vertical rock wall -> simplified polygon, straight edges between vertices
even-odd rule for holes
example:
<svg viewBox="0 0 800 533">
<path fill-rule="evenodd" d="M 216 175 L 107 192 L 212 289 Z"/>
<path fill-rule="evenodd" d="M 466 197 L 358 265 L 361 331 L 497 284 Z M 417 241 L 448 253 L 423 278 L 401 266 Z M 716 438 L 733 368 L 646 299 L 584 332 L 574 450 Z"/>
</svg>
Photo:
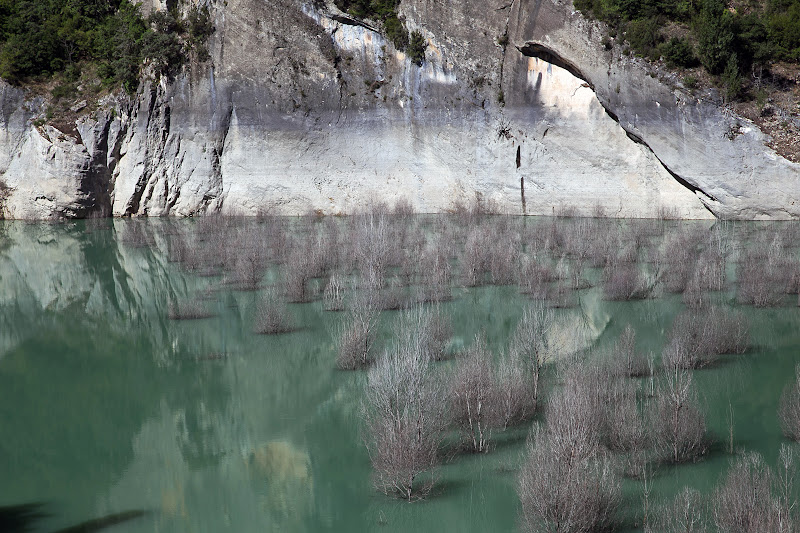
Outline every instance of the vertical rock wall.
<svg viewBox="0 0 800 533">
<path fill-rule="evenodd" d="M 260 211 L 346 213 L 377 199 L 389 202 L 405 197 L 421 211 L 443 211 L 481 195 L 507 213 L 548 214 L 568 205 L 587 215 L 600 210 L 614 216 L 655 216 L 664 211 L 687 218 L 718 216 L 748 218 L 797 216 L 798 168 L 768 150 L 758 129 L 714 105 L 698 101 L 647 72 L 646 65 L 618 58 L 601 48 L 599 29 L 559 0 L 528 1 L 404 0 L 400 9 L 408 27 L 423 34 L 428 41 L 424 65 L 417 67 L 370 23 L 352 20 L 329 2 L 232 0 L 209 3 L 216 30 L 209 43 L 212 59 L 203 65 L 189 65 L 173 80 L 145 80 L 135 98 L 106 98 L 100 110 L 79 120 L 77 138 L 32 123 L 37 110 L 24 111 L 24 95 L 6 85 L 1 91 L 0 176 L 11 190 L 3 214 L 16 218 L 191 215 L 213 212 L 255 214 Z"/>
</svg>

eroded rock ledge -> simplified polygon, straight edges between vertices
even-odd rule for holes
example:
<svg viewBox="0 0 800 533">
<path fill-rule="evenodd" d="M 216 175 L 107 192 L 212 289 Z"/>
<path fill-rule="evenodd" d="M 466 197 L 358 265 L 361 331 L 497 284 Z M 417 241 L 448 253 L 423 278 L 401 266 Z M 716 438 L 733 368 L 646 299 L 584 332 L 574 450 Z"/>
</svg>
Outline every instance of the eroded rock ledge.
<svg viewBox="0 0 800 533">
<path fill-rule="evenodd" d="M 410 30 L 419 30 L 428 40 L 425 64 L 417 68 L 370 24 L 343 15 L 331 4 L 287 1 L 230 0 L 210 3 L 217 30 L 209 42 L 212 60 L 186 69 L 176 80 L 144 82 L 136 98 L 108 97 L 97 111 L 79 119 L 76 138 L 34 123 L 43 106 L 6 84 L 0 90 L 0 177 L 10 189 L 3 214 L 15 218 L 190 215 L 214 212 L 253 214 L 266 209 L 291 214 L 317 210 L 327 213 L 348 213 L 374 200 L 409 199 L 419 211 L 441 211 L 480 195 L 508 213 L 550 214 L 568 205 L 587 215 L 601 209 L 610 216 L 655 216 L 664 212 L 687 218 L 787 218 L 800 216 L 800 168 L 770 151 L 759 128 L 707 99 L 692 97 L 675 82 L 652 75 L 647 64 L 602 47 L 599 27 L 573 10 L 571 3 L 554 0 L 475 1 L 471 0 L 403 0 L 401 11 Z"/>
</svg>

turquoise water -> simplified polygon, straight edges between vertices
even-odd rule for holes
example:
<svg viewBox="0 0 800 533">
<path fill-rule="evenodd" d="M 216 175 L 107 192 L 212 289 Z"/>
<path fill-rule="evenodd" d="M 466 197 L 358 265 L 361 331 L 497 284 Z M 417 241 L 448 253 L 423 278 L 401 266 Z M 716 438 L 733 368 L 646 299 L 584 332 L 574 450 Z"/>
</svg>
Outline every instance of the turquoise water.
<svg viewBox="0 0 800 533">
<path fill-rule="evenodd" d="M 54 531 L 97 518 L 135 510 L 145 513 L 113 526 L 119 532 L 258 531 L 516 531 L 520 522 L 515 473 L 523 460 L 528 426 L 494 434 L 494 449 L 487 455 L 453 454 L 438 471 L 436 488 L 427 500 L 409 505 L 373 490 L 369 459 L 362 440 L 360 409 L 366 372 L 336 370 L 336 330 L 345 313 L 325 311 L 322 300 L 287 305 L 298 328 L 292 333 L 270 336 L 253 333 L 257 305 L 276 275 L 269 272 L 257 290 L 238 290 L 218 276 L 200 276 L 170 261 L 167 243 L 176 231 L 193 231 L 196 221 L 113 221 L 58 224 L 0 223 L 0 503 L 0 507 L 36 503 L 45 515 L 32 524 L 32 531 Z M 715 445 L 708 456 L 696 463 L 659 469 L 653 498 L 662 501 L 687 484 L 709 494 L 733 458 L 726 452 L 731 410 L 736 450 L 756 450 L 774 467 L 782 437 L 775 410 L 800 358 L 800 310 L 789 297 L 781 308 L 742 307 L 749 321 L 753 348 L 742 356 L 724 356 L 718 365 L 694 373 Z M 637 331 L 637 349 L 659 353 L 674 318 L 683 308 L 680 295 L 661 294 L 654 298 L 627 302 L 605 302 L 600 286 L 578 290 L 576 307 L 556 310 L 565 325 L 582 324 L 585 348 L 611 346 L 629 322 Z M 453 300 L 439 304 L 453 322 L 452 351 L 467 345 L 481 332 L 495 352 L 504 348 L 529 300 L 513 286 L 453 287 Z M 169 320 L 171 301 L 199 300 L 212 317 L 193 320 Z M 625 508 L 635 516 L 640 506 L 638 481 L 625 481 Z M 387 343 L 397 311 L 382 312 L 379 342 Z M 147 247 L 130 237 L 134 223 L 148 233 Z M 735 305 L 734 289 L 715 295 L 725 305 Z M 244 231 L 259 231 L 260 221 L 238 221 Z"/>
</svg>

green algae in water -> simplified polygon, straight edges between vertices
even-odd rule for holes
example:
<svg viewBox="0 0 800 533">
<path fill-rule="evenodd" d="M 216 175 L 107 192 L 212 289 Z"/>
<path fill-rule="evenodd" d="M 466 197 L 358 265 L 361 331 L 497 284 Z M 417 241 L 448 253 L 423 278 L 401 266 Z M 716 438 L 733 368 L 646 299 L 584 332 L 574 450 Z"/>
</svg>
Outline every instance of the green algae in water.
<svg viewBox="0 0 800 533">
<path fill-rule="evenodd" d="M 529 425 L 494 434 L 494 449 L 487 455 L 455 455 L 438 468 L 436 486 L 428 499 L 411 505 L 373 490 L 369 459 L 362 441 L 360 411 L 365 372 L 336 371 L 336 333 L 345 313 L 325 311 L 322 300 L 287 305 L 298 328 L 284 335 L 259 335 L 253 332 L 257 306 L 271 283 L 280 283 L 279 266 L 263 264 L 265 275 L 257 290 L 245 290 L 224 280 L 223 269 L 185 269 L 167 243 L 199 226 L 195 221 L 112 221 L 61 224 L 0 223 L 0 435 L 0 506 L 44 502 L 33 530 L 50 532 L 137 508 L 147 514 L 115 526 L 116 531 L 516 531 L 520 521 L 515 475 L 523 460 Z M 780 395 L 800 359 L 800 311 L 789 296 L 779 308 L 738 307 L 730 280 L 725 291 L 713 294 L 719 304 L 741 308 L 750 323 L 752 347 L 746 354 L 725 356 L 714 366 L 693 372 L 715 444 L 709 454 L 696 463 L 660 468 L 654 479 L 653 502 L 665 502 L 687 485 L 709 494 L 733 461 L 726 448 L 732 411 L 735 450 L 758 451 L 773 468 L 783 439 L 776 413 Z M 574 349 L 611 347 L 627 323 L 636 329 L 638 350 L 660 354 L 675 317 L 685 308 L 680 295 L 662 294 L 643 300 L 613 302 L 602 299 L 601 270 L 586 267 L 594 286 L 577 290 L 573 308 L 556 309 L 566 335 L 582 329 Z M 438 305 L 453 321 L 452 351 L 468 346 L 479 333 L 496 352 L 504 349 L 529 300 L 515 285 L 451 288 L 453 298 Z M 641 483 L 624 481 L 624 530 L 634 531 L 641 507 Z M 169 320 L 171 302 L 201 300 L 210 317 L 194 320 Z M 385 346 L 398 311 L 382 312 L 378 343 Z M 736 247 L 752 240 L 758 224 L 744 224 L 734 230 Z M 233 220 L 243 232 L 264 232 L 265 222 Z M 523 220 L 527 232 L 552 224 L 547 218 Z M 672 226 L 707 232 L 709 224 L 686 222 Z M 729 281 L 737 270 L 729 260 Z M 436 221 L 427 230 L 436 233 Z"/>
</svg>

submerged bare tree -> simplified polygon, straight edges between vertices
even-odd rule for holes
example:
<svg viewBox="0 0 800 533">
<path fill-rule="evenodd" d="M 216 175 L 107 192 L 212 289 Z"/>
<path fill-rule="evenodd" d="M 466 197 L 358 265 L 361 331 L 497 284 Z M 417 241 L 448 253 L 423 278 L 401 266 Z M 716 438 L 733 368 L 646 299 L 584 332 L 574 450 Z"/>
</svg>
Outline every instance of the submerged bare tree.
<svg viewBox="0 0 800 533">
<path fill-rule="evenodd" d="M 549 346 L 550 331 L 553 325 L 554 317 L 553 312 L 539 300 L 526 308 L 510 342 L 509 349 L 509 359 L 515 367 L 520 360 L 524 366 L 526 380 L 530 389 L 530 401 L 533 411 L 537 408 L 540 392 L 540 382 L 545 360 L 551 347 Z"/>
<path fill-rule="evenodd" d="M 714 494 L 714 520 L 720 533 L 745 533 L 778 532 L 780 523 L 779 508 L 773 501 L 771 490 L 773 482 L 773 474 L 760 456 L 755 453 L 748 453 L 737 461 L 728 473 L 724 481 Z"/>
<path fill-rule="evenodd" d="M 424 319 L 420 329 L 426 353 L 435 361 L 441 360 L 447 358 L 447 347 L 452 335 L 452 324 L 449 316 L 444 313 L 440 307 L 437 305 L 430 310 L 425 312 Z"/>
<path fill-rule="evenodd" d="M 442 236 L 431 242 L 429 246 L 423 250 L 418 261 L 414 261 L 421 281 L 420 296 L 420 301 L 444 301 L 451 298 L 450 291 L 451 267 Z"/>
<path fill-rule="evenodd" d="M 779 240 L 775 239 L 771 243 L 758 245 L 746 251 L 738 267 L 738 299 L 743 303 L 761 307 L 774 306 L 779 304 L 783 298 L 785 293 L 790 290 L 792 273 L 791 262 Z"/>
<path fill-rule="evenodd" d="M 719 307 L 712 307 L 703 313 L 687 312 L 682 313 L 676 318 L 670 331 L 667 344 L 662 355 L 662 359 L 666 367 L 675 367 L 687 369 L 698 368 L 714 363 L 720 354 L 742 354 L 749 348 L 748 323 L 742 314 Z"/>
<path fill-rule="evenodd" d="M 340 311 L 344 309 L 344 305 L 345 283 L 342 276 L 338 273 L 335 272 L 330 276 L 323 292 L 323 296 L 324 308 L 328 311 Z"/>
<path fill-rule="evenodd" d="M 795 379 L 784 388 L 780 401 L 778 413 L 783 433 L 789 438 L 795 441 L 800 440 L 800 365 L 795 366 Z"/>
<path fill-rule="evenodd" d="M 379 359 L 368 375 L 366 396 L 362 410 L 366 424 L 365 440 L 373 467 L 375 484 L 378 489 L 388 494 L 395 494 L 409 501 L 424 497 L 430 490 L 433 484 L 432 471 L 438 463 L 438 453 L 442 440 L 444 425 L 442 387 L 437 378 L 420 338 L 410 326 L 415 322 L 415 317 L 410 317 L 399 333 L 397 343 Z"/>
<path fill-rule="evenodd" d="M 615 515 L 620 502 L 620 484 L 608 458 L 602 452 L 595 394 L 576 384 L 568 382 L 560 393 L 551 398 L 546 411 L 547 428 L 534 430 L 529 441 L 528 454 L 519 476 L 518 490 L 522 506 L 524 524 L 528 530 L 546 532 L 585 533 L 612 530 L 616 520 Z"/>
<path fill-rule="evenodd" d="M 612 355 L 616 367 L 616 371 L 619 375 L 629 377 L 641 377 L 648 376 L 650 371 L 648 360 L 641 352 L 637 352 L 636 347 L 636 336 L 635 331 L 629 323 L 623 331 L 618 340 L 614 348 Z"/>
<path fill-rule="evenodd" d="M 392 254 L 392 246 L 390 222 L 387 207 L 381 204 L 377 204 L 365 212 L 354 215 L 351 221 L 350 236 L 352 249 L 351 258 L 359 272 L 363 285 L 377 289 L 382 289 L 389 258 Z"/>
<path fill-rule="evenodd" d="M 604 295 L 607 300 L 630 300 L 644 297 L 647 292 L 647 288 L 637 264 L 623 261 L 618 259 L 613 262 L 608 264 L 604 271 Z"/>
<path fill-rule="evenodd" d="M 451 415 L 456 426 L 463 431 L 472 451 L 480 453 L 489 451 L 492 428 L 498 425 L 499 419 L 496 392 L 491 363 L 492 355 L 481 338 L 476 338 L 475 343 L 459 363 L 453 374 L 450 386 Z"/>
<path fill-rule="evenodd" d="M 646 524 L 645 533 L 704 533 L 708 531 L 705 519 L 705 506 L 702 494 L 697 490 L 689 487 L 686 487 L 676 496 L 672 503 L 663 509 L 653 524 Z"/>
<path fill-rule="evenodd" d="M 339 328 L 337 366 L 341 369 L 351 370 L 367 366 L 373 357 L 373 349 L 376 338 L 376 331 L 379 317 L 378 296 L 376 289 L 367 289 L 351 300 L 344 322 Z"/>
<path fill-rule="evenodd" d="M 629 380 L 617 380 L 604 383 L 598 383 L 598 387 L 603 387 L 604 398 L 603 433 L 605 445 L 612 451 L 627 453 L 640 454 L 648 447 L 648 434 L 644 419 L 640 411 L 637 396 L 638 389 L 637 384 Z M 640 469 L 642 465 L 631 465 Z M 635 470 L 630 474 L 637 474 Z"/>
<path fill-rule="evenodd" d="M 691 373 L 684 369 L 675 367 L 668 370 L 665 383 L 657 399 L 654 434 L 656 446 L 660 452 L 662 459 L 669 462 L 678 463 L 692 460 L 705 453 L 707 448 L 705 417 L 698 407 Z"/>
<path fill-rule="evenodd" d="M 284 272 L 286 292 L 289 301 L 301 303 L 310 301 L 314 295 L 309 282 L 313 279 L 324 275 L 329 266 L 326 256 L 324 238 L 311 234 L 306 236 L 292 248 L 287 258 Z"/>
<path fill-rule="evenodd" d="M 278 334 L 292 331 L 293 327 L 287 306 L 280 298 L 274 289 L 268 291 L 258 307 L 255 325 L 255 332 L 262 334 Z"/>
<path fill-rule="evenodd" d="M 525 361 L 510 354 L 505 354 L 500 358 L 495 371 L 496 386 L 495 397 L 496 407 L 499 411 L 503 429 L 511 425 L 524 421 L 533 415 L 536 409 L 536 400 L 530 382 L 529 375 L 525 367 Z"/>
<path fill-rule="evenodd" d="M 778 531 L 787 533 L 798 531 L 800 524 L 798 524 L 798 502 L 795 490 L 795 480 L 796 476 L 795 455 L 793 449 L 788 445 L 784 443 L 780 447 L 778 471 L 775 481 L 777 504 L 779 512 L 779 518 Z"/>
</svg>

